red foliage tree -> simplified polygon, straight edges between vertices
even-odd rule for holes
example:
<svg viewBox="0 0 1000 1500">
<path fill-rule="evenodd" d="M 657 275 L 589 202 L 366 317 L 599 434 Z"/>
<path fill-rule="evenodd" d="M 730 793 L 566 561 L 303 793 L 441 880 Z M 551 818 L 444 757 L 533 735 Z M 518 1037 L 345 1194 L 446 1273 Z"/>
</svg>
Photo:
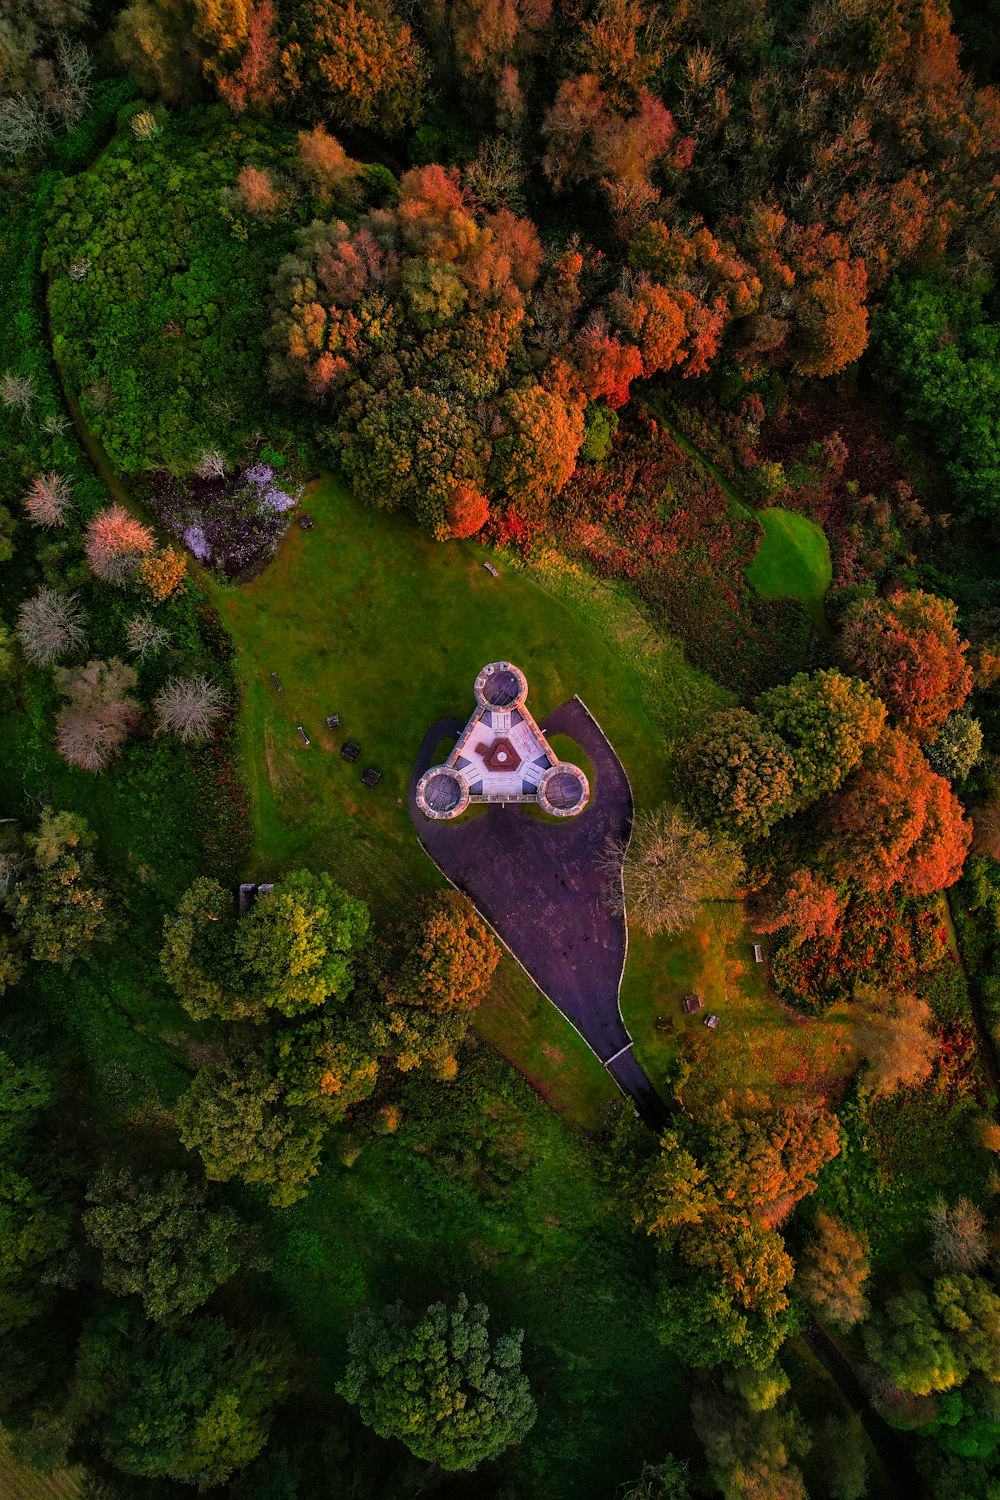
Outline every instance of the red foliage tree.
<svg viewBox="0 0 1000 1500">
<path fill-rule="evenodd" d="M 832 838 L 828 850 L 830 865 L 837 879 L 857 881 L 868 890 L 883 891 L 899 883 L 914 895 L 929 894 L 953 884 L 959 877 L 973 832 L 947 781 L 932 771 L 917 744 L 904 733 L 889 728 L 866 757 L 859 772 L 852 776 L 832 804 Z"/>
<path fill-rule="evenodd" d="M 226 71 L 220 54 L 206 61 L 206 73 L 214 77 L 219 94 L 235 115 L 251 110 L 262 112 L 272 108 L 282 100 L 283 88 L 279 67 L 279 50 L 275 32 L 276 18 L 271 0 L 260 0 L 259 4 L 246 4 L 246 33 L 238 63 L 232 71 Z"/>
<path fill-rule="evenodd" d="M 87 527 L 85 545 L 87 558 L 94 575 L 106 582 L 121 584 L 131 577 L 143 556 L 151 552 L 155 546 L 152 531 L 118 504 L 106 508 L 97 514 Z"/>
<path fill-rule="evenodd" d="M 848 615 L 841 639 L 841 652 L 848 669 L 869 681 L 895 720 L 925 742 L 935 739 L 944 721 L 964 704 L 972 685 L 972 673 L 965 656 L 967 644 L 961 640 L 955 624 L 957 612 L 955 604 L 922 591 L 900 592 L 886 599 L 860 601 Z"/>
<path fill-rule="evenodd" d="M 753 916 L 757 930 L 767 933 L 790 929 L 800 941 L 806 941 L 818 937 L 831 938 L 836 933 L 844 913 L 845 901 L 838 889 L 815 872 L 803 868 L 795 871 L 783 888 L 778 880 L 772 880 L 757 900 Z"/>
<path fill-rule="evenodd" d="M 465 483 L 459 483 L 454 488 L 446 506 L 446 519 L 450 536 L 457 539 L 471 536 L 480 531 L 489 516 L 489 503 L 486 497 L 472 485 Z"/>
</svg>

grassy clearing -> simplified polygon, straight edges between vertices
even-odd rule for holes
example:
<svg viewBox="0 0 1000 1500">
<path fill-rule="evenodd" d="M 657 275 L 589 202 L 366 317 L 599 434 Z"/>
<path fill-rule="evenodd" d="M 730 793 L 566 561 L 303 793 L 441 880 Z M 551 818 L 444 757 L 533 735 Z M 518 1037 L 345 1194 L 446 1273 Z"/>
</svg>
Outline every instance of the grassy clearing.
<svg viewBox="0 0 1000 1500">
<path fill-rule="evenodd" d="M 820 527 L 803 515 L 775 506 L 756 513 L 764 529 L 764 535 L 753 562 L 747 571 L 748 580 L 759 594 L 766 597 L 789 597 L 798 599 L 808 607 L 816 621 L 823 619 L 823 600 L 832 580 L 832 567 L 828 541 Z"/>
<path fill-rule="evenodd" d="M 725 702 L 727 697 L 686 664 L 678 647 L 660 642 L 620 595 L 564 578 L 562 588 L 540 587 L 535 574 L 502 564 L 499 580 L 483 569 L 484 550 L 468 543 L 440 547 L 404 518 L 364 509 L 337 480 L 327 478 L 310 491 L 307 504 L 316 525 L 308 534 L 293 526 L 267 573 L 240 589 L 212 584 L 214 601 L 239 648 L 237 673 L 243 685 L 242 756 L 254 804 L 255 843 L 249 875 L 261 878 L 303 863 L 330 870 L 346 887 L 369 901 L 377 919 L 387 919 L 415 893 L 440 886 L 441 878 L 418 844 L 407 813 L 406 792 L 417 746 L 434 719 L 471 712 L 473 679 L 485 660 L 511 658 L 525 670 L 531 687 L 530 705 L 538 719 L 576 692 L 600 720 L 628 769 L 639 805 L 656 805 L 670 789 L 665 727 L 677 736 L 705 710 Z M 600 1107 L 617 1092 L 586 1045 L 506 957 L 489 1000 L 477 1017 L 477 1028 L 580 1124 L 594 1125 Z M 349 765 L 337 752 L 348 736 L 364 747 L 360 762 Z M 367 764 L 382 770 L 383 784 L 373 793 L 360 784 Z M 328 731 L 326 715 L 340 713 L 341 729 Z M 313 743 L 306 748 L 296 731 L 300 722 Z"/>
<path fill-rule="evenodd" d="M 650 938 L 639 932 L 630 932 L 630 955 L 622 997 L 623 1014 L 637 1041 L 637 1053 L 655 1082 L 668 1075 L 680 1051 L 694 1068 L 684 1094 L 707 1100 L 746 1088 L 767 1097 L 795 1100 L 835 1096 L 857 1063 L 850 1039 L 850 1014 L 846 1007 L 809 1020 L 784 1010 L 767 988 L 765 967 L 753 960 L 753 936 L 738 902 L 713 902 L 694 926 L 673 938 Z M 682 1015 L 680 1001 L 688 990 L 702 995 L 706 1009 L 692 1017 Z M 708 1013 L 720 1016 L 719 1029 L 712 1034 L 703 1024 Z"/>
</svg>

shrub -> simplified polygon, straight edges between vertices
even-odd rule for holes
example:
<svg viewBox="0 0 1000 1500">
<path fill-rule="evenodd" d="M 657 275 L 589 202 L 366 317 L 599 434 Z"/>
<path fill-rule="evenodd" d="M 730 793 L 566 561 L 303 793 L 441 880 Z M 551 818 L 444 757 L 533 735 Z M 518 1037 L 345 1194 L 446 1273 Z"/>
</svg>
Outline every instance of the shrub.
<svg viewBox="0 0 1000 1500">
<path fill-rule="evenodd" d="M 85 617 L 73 596 L 63 594 L 44 586 L 36 595 L 21 605 L 18 614 L 18 633 L 26 655 L 34 662 L 45 665 L 50 664 L 78 649 L 85 641 Z"/>
<path fill-rule="evenodd" d="M 175 734 L 185 743 L 209 738 L 213 724 L 221 717 L 225 707 L 225 697 L 221 688 L 200 673 L 186 678 L 176 677 L 169 679 L 153 701 L 159 729 L 163 732 Z"/>
</svg>

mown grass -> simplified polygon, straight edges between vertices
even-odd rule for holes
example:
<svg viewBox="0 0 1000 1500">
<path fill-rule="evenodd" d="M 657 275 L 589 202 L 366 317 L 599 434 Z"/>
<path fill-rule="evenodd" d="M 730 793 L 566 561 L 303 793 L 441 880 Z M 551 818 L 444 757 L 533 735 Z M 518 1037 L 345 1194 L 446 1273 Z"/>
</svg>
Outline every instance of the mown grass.
<svg viewBox="0 0 1000 1500">
<path fill-rule="evenodd" d="M 832 580 L 832 566 L 828 541 L 821 528 L 805 516 L 779 507 L 756 511 L 765 532 L 753 562 L 747 570 L 748 581 L 760 595 L 767 597 L 791 597 L 799 600 L 809 608 L 814 619 L 821 621 L 823 617 L 823 600 Z"/>
<path fill-rule="evenodd" d="M 47 1475 L 21 1466 L 12 1458 L 7 1436 L 0 1430 L 0 1495 L 5 1500 L 74 1500 L 80 1493 L 80 1477 L 74 1472 L 65 1471 Z"/>
<path fill-rule="evenodd" d="M 406 519 L 363 508 L 343 485 L 329 476 L 310 490 L 306 503 L 316 527 L 307 533 L 293 526 L 269 570 L 244 587 L 211 586 L 215 602 L 238 647 L 237 672 L 243 686 L 242 757 L 253 798 L 255 841 L 249 877 L 262 878 L 302 864 L 325 869 L 370 903 L 377 921 L 390 919 L 416 893 L 438 887 L 442 878 L 420 848 L 409 818 L 406 795 L 416 751 L 428 727 L 440 717 L 463 718 L 473 705 L 473 681 L 484 661 L 514 659 L 528 675 L 531 708 L 538 719 L 576 692 L 594 713 L 624 760 L 639 804 L 656 805 L 669 791 L 670 763 L 664 725 L 675 732 L 727 697 L 685 663 L 679 648 L 657 641 L 616 595 L 582 610 L 578 590 L 542 586 L 527 570 L 502 564 L 496 580 L 483 569 L 484 550 L 471 543 L 442 546 L 429 540 Z M 490 996 L 476 1017 L 477 1029 L 578 1122 L 590 1126 L 616 1089 L 584 1043 L 507 957 Z M 362 759 L 350 765 L 337 752 L 346 737 L 362 744 Z M 370 792 L 360 782 L 368 764 L 382 771 L 382 786 Z M 325 718 L 339 712 L 340 729 L 328 731 Z M 313 743 L 306 748 L 296 730 L 300 722 Z"/>
</svg>

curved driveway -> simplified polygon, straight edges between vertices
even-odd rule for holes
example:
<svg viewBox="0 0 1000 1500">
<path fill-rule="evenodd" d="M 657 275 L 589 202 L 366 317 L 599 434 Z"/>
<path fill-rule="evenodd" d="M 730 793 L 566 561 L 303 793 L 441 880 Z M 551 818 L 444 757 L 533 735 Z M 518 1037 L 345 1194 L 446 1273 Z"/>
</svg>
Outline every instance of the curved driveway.
<svg viewBox="0 0 1000 1500">
<path fill-rule="evenodd" d="M 545 821 L 518 805 L 490 805 L 480 814 L 451 822 L 426 819 L 416 805 L 416 783 L 432 762 L 437 741 L 464 728 L 459 720 L 441 720 L 430 728 L 420 747 L 409 790 L 410 815 L 422 845 L 445 875 L 466 893 L 543 992 L 573 1024 L 651 1124 L 661 1124 L 666 1110 L 631 1051 L 631 1039 L 620 1015 L 618 998 L 627 947 L 624 917 L 609 903 L 597 863 L 609 836 L 622 837 L 631 827 L 633 803 L 625 771 L 609 742 L 580 699 L 566 701 L 540 724 L 545 734 L 568 734 L 587 753 L 593 766 L 595 784 L 590 804 L 580 816 L 557 823 Z"/>
</svg>

